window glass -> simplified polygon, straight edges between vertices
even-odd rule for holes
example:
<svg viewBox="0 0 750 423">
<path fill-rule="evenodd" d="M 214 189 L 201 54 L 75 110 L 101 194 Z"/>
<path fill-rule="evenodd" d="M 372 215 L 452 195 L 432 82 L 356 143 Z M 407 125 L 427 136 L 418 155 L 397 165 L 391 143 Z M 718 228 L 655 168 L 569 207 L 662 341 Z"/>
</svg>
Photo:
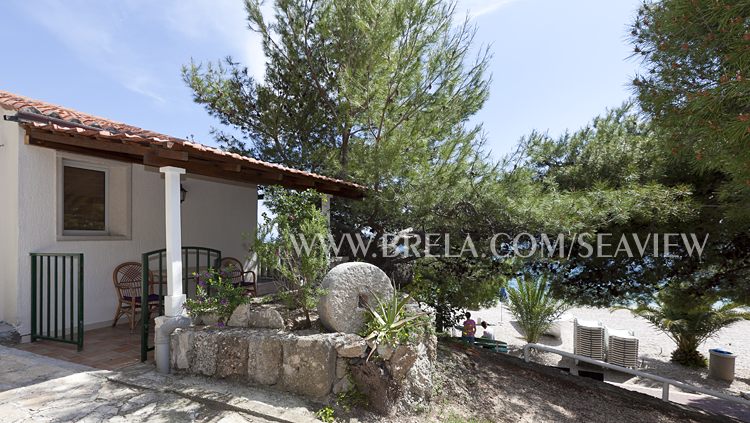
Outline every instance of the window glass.
<svg viewBox="0 0 750 423">
<path fill-rule="evenodd" d="M 106 171 L 90 169 L 65 165 L 63 169 L 63 231 L 106 231 Z"/>
</svg>

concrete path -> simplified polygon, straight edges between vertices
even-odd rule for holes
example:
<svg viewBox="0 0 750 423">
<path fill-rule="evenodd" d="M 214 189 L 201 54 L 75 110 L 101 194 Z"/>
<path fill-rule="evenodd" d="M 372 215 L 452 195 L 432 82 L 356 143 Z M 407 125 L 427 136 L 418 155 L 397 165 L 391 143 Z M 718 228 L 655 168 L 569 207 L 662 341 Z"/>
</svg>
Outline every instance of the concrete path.
<svg viewBox="0 0 750 423">
<path fill-rule="evenodd" d="M 681 391 L 674 387 L 670 387 L 670 393 L 669 397 L 670 401 L 680 404 L 690 406 L 708 411 L 717 414 L 736 418 L 736 419 L 750 423 L 750 406 L 747 406 L 726 400 L 702 394 L 689 393 Z M 659 398 L 662 396 L 662 388 L 653 388 L 635 384 L 624 384 L 608 382 L 621 388 L 639 392 Z"/>
<path fill-rule="evenodd" d="M 0 419 L 4 422 L 64 422 L 71 421 L 94 422 L 170 422 L 201 421 L 224 422 L 316 422 L 310 410 L 316 406 L 296 397 L 220 383 L 201 378 L 187 378 L 157 375 L 151 365 L 138 365 L 118 371 L 99 370 L 54 359 L 19 350 L 0 346 Z"/>
</svg>

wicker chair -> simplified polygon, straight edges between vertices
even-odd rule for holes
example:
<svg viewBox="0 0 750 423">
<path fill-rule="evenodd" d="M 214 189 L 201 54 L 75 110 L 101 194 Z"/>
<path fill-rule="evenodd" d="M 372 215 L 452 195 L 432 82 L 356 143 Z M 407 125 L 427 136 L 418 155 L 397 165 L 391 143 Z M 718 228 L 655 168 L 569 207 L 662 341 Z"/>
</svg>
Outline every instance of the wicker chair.
<svg viewBox="0 0 750 423">
<path fill-rule="evenodd" d="M 221 269 L 228 273 L 232 283 L 244 287 L 247 295 L 255 296 L 257 292 L 256 285 L 256 275 L 254 271 L 250 270 L 245 271 L 242 264 L 238 259 L 231 257 L 224 257 L 221 261 Z"/>
<path fill-rule="evenodd" d="M 119 319 L 123 316 L 127 316 L 129 318 L 131 334 L 134 330 L 136 319 L 136 313 L 141 311 L 142 303 L 142 264 L 137 262 L 126 262 L 117 266 L 113 273 L 113 281 L 118 297 L 118 304 L 112 327 L 115 327 Z M 147 305 L 150 309 L 159 307 L 159 295 L 155 294 L 148 294 Z"/>
</svg>

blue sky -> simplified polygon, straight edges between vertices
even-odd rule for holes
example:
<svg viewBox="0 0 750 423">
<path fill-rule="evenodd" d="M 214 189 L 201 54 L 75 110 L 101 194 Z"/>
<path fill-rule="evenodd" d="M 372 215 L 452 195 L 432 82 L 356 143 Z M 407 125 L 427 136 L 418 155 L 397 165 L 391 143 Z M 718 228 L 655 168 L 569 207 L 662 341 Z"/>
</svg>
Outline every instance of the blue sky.
<svg viewBox="0 0 750 423">
<path fill-rule="evenodd" d="M 191 92 L 180 79 L 180 67 L 192 58 L 199 61 L 214 60 L 230 55 L 247 65 L 254 74 L 262 76 L 264 60 L 257 36 L 246 29 L 244 10 L 240 0 L 126 0 L 120 1 L 37 0 L 4 2 L 0 22 L 4 37 L 0 89 L 59 104 L 90 113 L 179 137 L 194 136 L 196 141 L 213 145 L 209 130 L 218 123 L 192 101 Z M 519 138 L 533 129 L 547 130 L 553 135 L 585 125 L 593 116 L 618 105 L 631 96 L 628 84 L 637 69 L 637 62 L 631 59 L 625 31 L 639 5 L 639 0 L 462 0 L 457 7 L 461 15 L 468 14 L 478 27 L 477 43 L 491 45 L 494 56 L 491 63 L 492 80 L 490 100 L 474 120 L 483 123 L 490 148 L 496 158 L 510 151 Z"/>
</svg>

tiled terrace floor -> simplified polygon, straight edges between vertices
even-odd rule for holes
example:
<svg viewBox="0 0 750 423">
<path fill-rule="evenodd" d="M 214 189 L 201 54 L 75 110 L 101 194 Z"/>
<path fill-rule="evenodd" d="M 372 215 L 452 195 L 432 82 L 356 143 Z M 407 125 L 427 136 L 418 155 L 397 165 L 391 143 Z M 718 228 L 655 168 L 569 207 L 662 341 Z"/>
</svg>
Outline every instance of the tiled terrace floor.
<svg viewBox="0 0 750 423">
<path fill-rule="evenodd" d="M 112 370 L 140 362 L 140 333 L 137 329 L 132 334 L 127 324 L 121 324 L 113 328 L 107 327 L 84 332 L 84 346 L 82 351 L 78 352 L 75 345 L 46 340 L 40 340 L 36 342 L 16 345 L 16 348 L 38 354 L 101 369 Z M 149 352 L 149 359 L 153 359 L 153 353 Z"/>
</svg>

